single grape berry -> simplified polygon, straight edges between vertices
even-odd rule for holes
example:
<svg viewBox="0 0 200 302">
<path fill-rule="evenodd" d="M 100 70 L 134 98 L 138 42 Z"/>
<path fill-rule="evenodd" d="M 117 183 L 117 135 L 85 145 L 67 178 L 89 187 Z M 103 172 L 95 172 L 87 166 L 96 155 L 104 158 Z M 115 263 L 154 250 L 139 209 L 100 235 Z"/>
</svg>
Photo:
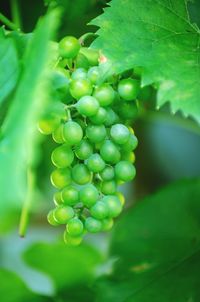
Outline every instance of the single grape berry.
<svg viewBox="0 0 200 302">
<path fill-rule="evenodd" d="M 106 218 L 102 220 L 101 219 L 102 227 L 101 231 L 109 231 L 113 226 L 114 222 L 112 218 Z"/>
<path fill-rule="evenodd" d="M 79 191 L 79 198 L 82 203 L 88 208 L 89 208 L 95 204 L 97 202 L 99 195 L 97 188 L 92 184 L 89 184 L 85 186 Z"/>
<path fill-rule="evenodd" d="M 72 169 L 72 176 L 73 180 L 76 184 L 83 185 L 91 181 L 92 177 L 92 173 L 89 170 L 86 165 L 82 164 L 76 164 Z"/>
<path fill-rule="evenodd" d="M 81 47 L 80 52 L 82 54 L 88 59 L 90 66 L 94 66 L 98 65 L 99 55 L 99 51 L 94 49 L 83 47 Z"/>
<path fill-rule="evenodd" d="M 86 129 L 86 134 L 88 138 L 91 142 L 96 143 L 103 141 L 106 137 L 107 134 L 106 129 L 104 125 L 88 125 Z"/>
<path fill-rule="evenodd" d="M 110 132 L 111 137 L 114 142 L 121 145 L 126 144 L 127 140 L 128 141 L 130 134 L 130 133 L 127 127 L 122 124 L 116 124 L 112 126 Z"/>
<path fill-rule="evenodd" d="M 72 185 L 65 187 L 61 192 L 61 198 L 64 204 L 72 206 L 72 205 L 76 205 L 79 201 L 79 195 L 78 190 L 73 186 Z"/>
<path fill-rule="evenodd" d="M 63 168 L 67 167 L 71 165 L 74 159 L 74 154 L 70 147 L 66 145 L 64 145 L 57 147 L 52 153 L 51 158 L 54 165 L 59 168 Z"/>
<path fill-rule="evenodd" d="M 105 122 L 104 120 L 104 124 L 107 128 L 108 127 L 119 122 L 119 117 L 114 110 L 109 107 L 105 109 L 107 110 L 107 112 Z"/>
<path fill-rule="evenodd" d="M 78 158 L 82 160 L 84 160 L 88 158 L 93 152 L 93 147 L 91 143 L 86 139 L 84 139 L 77 145 L 76 145 L 75 149 L 75 153 L 77 157 Z"/>
<path fill-rule="evenodd" d="M 117 217 L 121 212 L 122 210 L 122 206 L 120 201 L 118 197 L 114 195 L 107 195 L 109 196 L 105 196 L 102 200 L 107 205 L 108 209 L 108 216 L 111 218 Z"/>
<path fill-rule="evenodd" d="M 106 166 L 103 171 L 100 172 L 100 176 L 103 180 L 107 181 L 112 180 L 115 176 L 114 172 L 114 168 L 111 166 Z"/>
<path fill-rule="evenodd" d="M 108 180 L 106 181 L 102 181 L 101 185 L 100 189 L 101 187 L 101 192 L 106 195 L 111 195 L 115 193 L 117 189 L 117 185 L 115 181 L 113 180 Z"/>
<path fill-rule="evenodd" d="M 74 58 L 78 53 L 80 49 L 80 44 L 78 40 L 75 37 L 71 36 L 65 36 L 59 43 L 59 50 L 61 57 L 69 59 L 70 58 Z"/>
<path fill-rule="evenodd" d="M 64 142 L 64 140 L 62 135 L 63 133 L 63 128 L 64 124 L 60 124 L 52 134 L 52 137 L 55 142 L 59 144 L 65 143 Z"/>
<path fill-rule="evenodd" d="M 100 154 L 103 159 L 107 162 L 113 164 L 117 163 L 120 159 L 121 156 L 119 151 L 115 144 L 111 141 L 110 140 L 106 140 L 102 145 L 100 149 Z"/>
<path fill-rule="evenodd" d="M 90 80 L 92 84 L 97 84 L 100 79 L 100 71 L 98 66 L 93 66 L 95 67 L 91 67 L 88 71 L 87 76 L 89 80 Z"/>
<path fill-rule="evenodd" d="M 68 222 L 68 220 L 69 220 L 74 217 L 74 211 L 72 207 L 63 205 L 62 207 L 62 205 L 54 209 L 53 214 L 54 217 L 57 223 L 58 222 L 60 224 L 64 224 Z"/>
<path fill-rule="evenodd" d="M 107 111 L 102 107 L 100 107 L 95 115 L 90 117 L 90 121 L 94 124 L 96 125 L 100 125 L 104 123 L 106 121 L 107 117 Z"/>
<path fill-rule="evenodd" d="M 83 68 L 78 68 L 74 71 L 73 72 L 71 76 L 72 80 L 82 79 L 86 79 L 87 77 L 87 71 Z"/>
<path fill-rule="evenodd" d="M 79 52 L 74 62 L 74 63 L 77 69 L 78 68 L 84 68 L 84 69 L 88 70 L 88 69 L 90 66 L 90 64 L 86 56 Z"/>
<path fill-rule="evenodd" d="M 135 177 L 136 173 L 135 167 L 129 162 L 127 161 L 120 161 L 120 162 L 116 164 L 115 169 L 115 174 L 117 178 L 118 179 L 126 182 L 130 181 Z"/>
<path fill-rule="evenodd" d="M 95 173 L 101 172 L 105 167 L 105 163 L 104 161 L 98 153 L 94 153 L 96 154 L 92 154 L 88 159 L 87 162 L 87 166 L 89 170 Z"/>
<path fill-rule="evenodd" d="M 72 80 L 70 83 L 69 89 L 71 94 L 73 97 L 74 98 L 78 100 L 79 99 L 84 96 L 91 95 L 92 93 L 93 88 L 92 85 L 88 79 L 83 79 L 79 78 L 81 79 Z"/>
<path fill-rule="evenodd" d="M 69 168 L 66 168 L 62 169 L 57 169 L 52 172 L 51 177 L 51 181 L 54 186 L 59 189 L 61 189 L 70 184 L 71 182 L 71 170 Z"/>
<path fill-rule="evenodd" d="M 67 231 L 66 229 L 64 232 L 64 237 L 63 237 L 65 244 L 67 244 L 69 246 L 76 246 L 80 245 L 81 241 L 82 243 L 83 237 L 81 236 L 70 236 Z"/>
<path fill-rule="evenodd" d="M 115 92 L 112 87 L 108 84 L 103 84 L 100 86 L 95 88 L 93 95 L 99 102 L 100 106 L 104 107 L 110 105 L 114 100 L 115 96 Z"/>
<path fill-rule="evenodd" d="M 79 113 L 84 116 L 90 117 L 95 115 L 96 114 L 97 114 L 99 107 L 100 107 L 98 101 L 92 96 L 86 95 L 88 96 L 85 96 L 81 97 L 79 101 L 77 102 L 76 107 Z"/>
<path fill-rule="evenodd" d="M 119 82 L 118 87 L 118 92 L 121 97 L 125 100 L 127 101 L 131 101 L 135 99 L 137 96 L 139 92 L 140 88 L 140 82 L 138 80 L 130 78 L 126 79 L 123 79 Z"/>
<path fill-rule="evenodd" d="M 96 204 L 91 207 L 90 212 L 92 216 L 93 217 L 99 220 L 106 218 L 108 215 L 108 209 L 107 204 L 102 201 L 98 201 Z"/>
<path fill-rule="evenodd" d="M 68 121 L 68 122 L 64 124 L 63 131 L 63 137 L 65 141 L 68 145 L 75 145 L 79 143 L 82 139 L 83 135 L 83 131 L 80 125 L 77 123 L 73 121 Z"/>
<path fill-rule="evenodd" d="M 79 236 L 83 233 L 84 227 L 84 226 L 81 220 L 77 218 L 73 218 L 69 220 L 66 227 L 67 231 L 67 233 L 71 236 Z"/>
<path fill-rule="evenodd" d="M 120 117 L 124 120 L 135 120 L 138 114 L 138 108 L 136 103 L 135 102 L 131 102 L 127 101 L 126 103 L 124 100 L 124 102 L 120 104 L 120 106 L 117 111 Z"/>
<path fill-rule="evenodd" d="M 127 161 L 133 164 L 135 161 L 135 156 L 134 152 L 130 151 L 122 150 L 121 156 L 121 160 L 123 161 Z"/>
<path fill-rule="evenodd" d="M 101 231 L 102 225 L 101 221 L 98 220 L 92 217 L 88 217 L 87 219 L 86 217 L 85 223 L 85 227 L 88 232 L 92 233 L 96 233 L 100 231 Z"/>
<path fill-rule="evenodd" d="M 55 192 L 53 196 L 53 200 L 56 207 L 57 206 L 64 204 L 63 203 L 61 196 L 61 191 L 56 191 L 58 192 Z"/>
<path fill-rule="evenodd" d="M 53 226 L 58 226 L 59 224 L 54 217 L 54 210 L 53 210 L 49 211 L 49 212 L 47 216 L 47 219 L 50 225 L 51 224 Z"/>
<path fill-rule="evenodd" d="M 135 150 L 138 144 L 138 142 L 137 138 L 134 134 L 130 134 L 130 135 L 127 142 L 121 147 L 123 151 L 131 151 Z"/>
</svg>

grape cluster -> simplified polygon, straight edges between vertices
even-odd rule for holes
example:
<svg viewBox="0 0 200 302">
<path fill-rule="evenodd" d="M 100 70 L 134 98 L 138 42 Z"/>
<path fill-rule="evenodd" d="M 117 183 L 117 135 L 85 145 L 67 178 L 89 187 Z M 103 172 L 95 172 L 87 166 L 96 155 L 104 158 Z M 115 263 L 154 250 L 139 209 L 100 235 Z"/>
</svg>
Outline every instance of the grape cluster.
<svg viewBox="0 0 200 302">
<path fill-rule="evenodd" d="M 137 112 L 137 106 L 135 101 L 140 89 L 140 81 L 132 74 L 127 78 L 123 75 L 113 76 L 102 83 L 99 65 L 99 52 L 90 48 L 82 47 L 76 38 L 68 36 L 59 41 L 59 60 L 54 72 L 52 87 L 55 101 L 45 113 L 38 124 L 39 130 L 44 134 L 52 134 L 52 138 L 59 146 L 52 151 L 51 159 L 56 168 L 51 175 L 51 183 L 58 189 L 54 195 L 55 208 L 50 211 L 47 218 L 50 224 L 56 226 L 64 224 L 66 228 L 64 232 L 64 241 L 69 245 L 79 245 L 85 233 L 93 233 L 110 230 L 113 225 L 113 219 L 121 213 L 124 202 L 124 196 L 118 190 L 118 185 L 131 181 L 135 176 L 136 172 L 133 164 L 135 160 L 134 151 L 138 142 L 133 130 L 130 125 Z"/>
</svg>

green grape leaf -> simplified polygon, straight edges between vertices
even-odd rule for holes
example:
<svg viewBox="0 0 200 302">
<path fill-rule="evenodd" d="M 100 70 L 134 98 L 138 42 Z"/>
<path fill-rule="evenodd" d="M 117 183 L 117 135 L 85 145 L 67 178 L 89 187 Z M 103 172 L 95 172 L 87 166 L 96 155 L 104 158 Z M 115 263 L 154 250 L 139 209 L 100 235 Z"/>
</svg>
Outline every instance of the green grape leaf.
<svg viewBox="0 0 200 302">
<path fill-rule="evenodd" d="M 18 83 L 17 88 L 3 124 L 2 126 L 0 142 L 0 184 L 1 182 L 0 191 L 1 200 L 0 207 L 0 212 L 2 217 L 9 207 L 19 208 L 26 197 L 27 192 L 27 171 L 34 166 L 34 161 L 37 160 L 37 153 L 38 133 L 36 125 L 38 120 L 41 115 L 41 111 L 46 107 L 49 92 L 48 85 L 48 78 L 51 71 L 48 63 L 51 56 L 51 50 L 49 42 L 56 29 L 58 21 L 58 11 L 56 10 L 41 19 L 38 24 L 24 55 L 22 63 L 23 65 L 23 72 Z"/>
<path fill-rule="evenodd" d="M 171 109 L 174 114 L 177 110 L 181 110 L 185 116 L 192 116 L 200 123 L 200 108 L 199 104 L 200 86 L 200 67 L 199 63 L 200 49 L 200 31 L 196 25 L 190 22 L 185 0 L 160 1 L 146 0 L 143 1 L 131 0 L 122 1 L 118 0 L 114 0 L 109 3 L 110 7 L 106 8 L 103 14 L 92 21 L 92 24 L 100 27 L 97 33 L 100 36 L 94 41 L 92 47 L 100 49 L 107 59 L 105 67 L 106 71 L 119 73 L 137 66 L 143 67 L 142 80 L 142 85 L 146 85 L 157 82 L 158 90 L 157 104 L 158 108 L 168 101 L 171 103 Z"/>
<path fill-rule="evenodd" d="M 25 252 L 24 257 L 25 261 L 35 269 L 37 269 L 47 274 L 51 277 L 55 285 L 57 293 L 64 291 L 66 296 L 66 291 L 69 295 L 73 293 L 71 293 L 70 289 L 78 288 L 79 285 L 84 286 L 88 286 L 94 278 L 96 266 L 100 264 L 102 260 L 102 256 L 96 250 L 89 246 L 83 244 L 78 247 L 68 247 L 63 243 L 48 244 L 46 243 L 37 243 L 32 246 Z"/>
<path fill-rule="evenodd" d="M 34 294 L 31 290 L 28 289 L 24 283 L 15 273 L 8 271 L 4 269 L 0 269 L 0 285 L 1 283 L 0 290 L 0 295 L 3 302 L 23 302 L 27 301 L 32 302 L 50 302 L 53 300 L 49 297 L 43 297 L 39 295 Z"/>
<path fill-rule="evenodd" d="M 5 36 L 1 35 L 0 38 L 0 71 L 1 69 L 0 78 L 0 106 L 2 105 L 1 104 L 11 92 L 14 88 L 17 82 L 17 81 L 19 74 L 20 69 L 19 66 L 19 62 L 17 52 L 14 41 L 11 39 Z"/>
<path fill-rule="evenodd" d="M 200 180 L 189 180 L 175 183 L 155 194 L 146 198 L 131 209 L 118 221 L 114 231 L 111 248 L 111 255 L 117 259 L 113 271 L 109 277 L 103 279 L 98 281 L 99 291 L 99 301 L 110 302 L 114 301 L 127 302 L 145 302 L 150 301 L 161 302 L 166 302 L 199 301 L 200 295 L 199 283 L 200 273 L 199 269 L 200 261 L 200 209 L 199 205 L 200 195 Z"/>
</svg>

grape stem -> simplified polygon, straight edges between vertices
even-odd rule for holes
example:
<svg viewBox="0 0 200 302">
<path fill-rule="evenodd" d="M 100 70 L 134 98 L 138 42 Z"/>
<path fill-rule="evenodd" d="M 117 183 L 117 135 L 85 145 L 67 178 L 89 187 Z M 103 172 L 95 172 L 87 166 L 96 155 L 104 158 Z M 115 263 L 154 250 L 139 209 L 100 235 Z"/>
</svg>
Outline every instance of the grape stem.
<svg viewBox="0 0 200 302">
<path fill-rule="evenodd" d="M 27 227 L 29 220 L 29 214 L 33 198 L 34 193 L 35 181 L 35 176 L 32 169 L 30 167 L 27 172 L 27 186 L 28 188 L 26 198 L 23 205 L 21 212 L 20 220 L 19 225 L 19 236 L 23 238 L 26 235 Z"/>
<path fill-rule="evenodd" d="M 9 28 L 9 29 L 14 30 L 20 31 L 19 27 L 8 19 L 8 18 L 1 13 L 0 14 L 0 20 L 3 24 Z"/>
<path fill-rule="evenodd" d="M 17 29 L 21 29 L 22 31 L 22 24 L 20 11 L 19 6 L 18 0 L 11 0 L 11 8 L 12 20 L 14 24 L 19 28 Z"/>
<path fill-rule="evenodd" d="M 91 37 L 97 37 L 97 34 L 92 32 L 90 32 L 83 34 L 79 39 L 79 43 L 82 45 L 84 45 L 86 40 Z"/>
</svg>

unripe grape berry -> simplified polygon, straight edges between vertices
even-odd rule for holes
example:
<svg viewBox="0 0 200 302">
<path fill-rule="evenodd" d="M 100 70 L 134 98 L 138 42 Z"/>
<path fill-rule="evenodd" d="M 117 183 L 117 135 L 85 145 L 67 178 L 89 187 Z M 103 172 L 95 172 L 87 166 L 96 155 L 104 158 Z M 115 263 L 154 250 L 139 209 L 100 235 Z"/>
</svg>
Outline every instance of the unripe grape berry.
<svg viewBox="0 0 200 302">
<path fill-rule="evenodd" d="M 109 196 L 105 196 L 102 200 L 104 202 L 105 202 L 108 208 L 108 214 L 110 218 L 112 218 L 116 217 L 120 214 L 122 210 L 122 206 L 120 201 L 118 197 L 114 195 L 107 195 Z"/>
<path fill-rule="evenodd" d="M 83 237 L 81 236 L 70 236 L 67 231 L 68 230 L 65 230 L 63 239 L 64 239 L 65 244 L 67 244 L 69 246 L 76 246 L 80 245 L 81 241 L 82 243 Z"/>
<path fill-rule="evenodd" d="M 88 208 L 89 208 L 95 204 L 97 202 L 99 195 L 97 188 L 93 185 L 91 184 L 89 184 L 85 186 L 79 191 L 79 198 L 82 203 Z"/>
<path fill-rule="evenodd" d="M 100 172 L 100 177 L 104 180 L 106 181 L 111 180 L 113 179 L 115 175 L 114 172 L 114 168 L 111 166 L 106 166 L 103 171 Z"/>
<path fill-rule="evenodd" d="M 54 215 L 54 210 L 53 210 L 49 211 L 49 212 L 47 216 L 47 219 L 50 225 L 51 224 L 53 226 L 57 226 L 60 224 L 55 220 Z"/>
<path fill-rule="evenodd" d="M 102 220 L 101 219 L 102 224 L 102 228 L 101 231 L 109 231 L 113 226 L 114 222 L 112 218 L 106 218 Z"/>
<path fill-rule="evenodd" d="M 106 195 L 111 195 L 115 193 L 117 189 L 117 185 L 115 181 L 113 180 L 109 180 L 107 181 L 103 181 L 101 184 L 101 192 Z"/>
<path fill-rule="evenodd" d="M 79 101 L 77 102 L 76 107 L 78 111 L 80 114 L 88 117 L 93 116 L 96 114 L 97 114 L 99 107 L 100 107 L 98 101 L 92 96 L 86 95 L 88 96 L 85 96 L 81 97 Z"/>
<path fill-rule="evenodd" d="M 122 150 L 121 156 L 121 160 L 123 160 L 128 161 L 133 164 L 135 161 L 135 156 L 134 152 L 130 151 Z"/>
<path fill-rule="evenodd" d="M 111 129 L 110 133 L 112 140 L 116 143 L 121 145 L 126 144 L 127 140 L 128 141 L 130 134 L 130 133 L 127 127 L 122 124 L 116 124 L 112 126 Z"/>
<path fill-rule="evenodd" d="M 66 168 L 62 169 L 57 169 L 52 172 L 51 177 L 51 181 L 54 186 L 59 189 L 61 189 L 70 184 L 71 182 L 71 170 L 69 168 Z"/>
<path fill-rule="evenodd" d="M 60 124 L 52 134 L 52 137 L 55 142 L 59 144 L 60 144 L 64 143 L 63 134 L 63 130 L 64 124 Z"/>
<path fill-rule="evenodd" d="M 92 93 L 93 88 L 92 85 L 88 79 L 75 79 L 77 80 L 72 80 L 70 83 L 70 92 L 73 97 L 78 100 L 79 99 L 84 96 L 89 95 L 93 94 Z"/>
<path fill-rule="evenodd" d="M 120 162 L 116 164 L 115 169 L 115 174 L 118 179 L 126 182 L 130 181 L 135 177 L 136 173 L 135 167 L 129 162 L 127 161 L 120 161 Z"/>
<path fill-rule="evenodd" d="M 80 44 L 78 40 L 75 37 L 71 36 L 65 36 L 59 43 L 59 50 L 61 57 L 66 58 L 74 58 L 78 53 L 80 49 Z"/>
<path fill-rule="evenodd" d="M 70 147 L 66 145 L 64 145 L 57 147 L 52 153 L 51 158 L 54 165 L 59 168 L 63 168 L 67 167 L 71 165 L 74 159 L 74 154 Z"/>
<path fill-rule="evenodd" d="M 80 125 L 77 123 L 73 121 L 68 121 L 68 122 L 64 124 L 63 131 L 63 137 L 67 144 L 71 145 L 75 145 L 79 143 L 82 139 L 83 135 L 83 131 Z"/>
<path fill-rule="evenodd" d="M 98 201 L 96 204 L 91 207 L 90 212 L 93 217 L 99 220 L 106 218 L 108 215 L 108 209 L 107 204 L 102 201 Z"/>
<path fill-rule="evenodd" d="M 123 104 L 122 102 L 118 111 L 119 116 L 123 119 L 126 120 L 134 120 L 138 115 L 138 108 L 136 103 L 134 102 L 123 102 Z"/>
<path fill-rule="evenodd" d="M 115 97 L 115 93 L 112 87 L 108 84 L 103 84 L 100 86 L 95 88 L 93 95 L 99 102 L 100 106 L 104 107 L 109 105 L 113 102 Z"/>
<path fill-rule="evenodd" d="M 86 129 L 86 134 L 88 138 L 91 142 L 96 143 L 103 141 L 106 137 L 107 134 L 106 129 L 104 125 L 88 125 Z"/>
<path fill-rule="evenodd" d="M 100 149 L 100 154 L 103 159 L 107 162 L 113 164 L 117 163 L 120 159 L 121 156 L 119 151 L 118 149 L 112 141 L 108 140 L 106 140 L 102 145 Z"/>
<path fill-rule="evenodd" d="M 81 220 L 77 218 L 73 218 L 69 220 L 67 224 L 67 231 L 70 236 L 80 236 L 83 232 L 84 228 L 83 224 Z"/>
<path fill-rule="evenodd" d="M 100 125 L 104 123 L 106 121 L 107 117 L 107 111 L 102 107 L 100 107 L 97 112 L 94 116 L 90 117 L 90 121 L 94 124 L 96 125 Z"/>
<path fill-rule="evenodd" d="M 134 134 L 130 134 L 130 135 L 127 142 L 121 147 L 123 151 L 131 151 L 135 150 L 138 144 L 138 142 L 137 138 Z"/>
<path fill-rule="evenodd" d="M 88 158 L 93 152 L 93 147 L 91 143 L 86 139 L 84 139 L 77 145 L 76 145 L 75 149 L 75 153 L 77 157 L 78 158 L 82 160 L 84 160 Z"/>
<path fill-rule="evenodd" d="M 104 124 L 107 128 L 108 127 L 119 122 L 119 117 L 116 113 L 115 111 L 110 108 L 106 108 L 107 112 L 105 122 L 104 120 Z"/>
<path fill-rule="evenodd" d="M 76 164 L 72 169 L 72 176 L 73 180 L 76 184 L 83 185 L 91 181 L 92 177 L 92 173 L 89 170 L 86 165 L 82 164 Z"/>
<path fill-rule="evenodd" d="M 118 92 L 121 97 L 125 100 L 127 101 L 131 101 L 135 99 L 137 96 L 139 92 L 140 88 L 140 82 L 138 80 L 130 78 L 126 79 L 123 79 L 119 82 L 118 87 Z"/>
<path fill-rule="evenodd" d="M 90 66 L 90 64 L 86 56 L 79 52 L 76 58 L 74 63 L 75 63 L 76 68 L 83 68 L 87 70 Z"/>
<path fill-rule="evenodd" d="M 98 153 L 94 153 L 96 154 L 92 154 L 88 159 L 87 162 L 87 166 L 89 170 L 95 173 L 101 172 L 105 167 L 105 163 L 104 161 Z"/>
<path fill-rule="evenodd" d="M 64 224 L 68 222 L 68 220 L 69 220 L 74 217 L 74 211 L 72 207 L 67 206 L 63 205 L 62 207 L 62 205 L 58 207 L 54 209 L 54 210 L 53 214 L 56 221 L 60 224 Z"/>
<path fill-rule="evenodd" d="M 61 196 L 61 191 L 58 191 L 54 193 L 53 198 L 54 204 L 57 206 L 64 204 L 63 203 Z"/>
<path fill-rule="evenodd" d="M 118 191 L 118 192 L 115 193 L 115 194 L 118 198 L 120 201 L 122 206 L 124 206 L 125 202 L 125 198 L 123 194 L 122 193 Z"/>
<path fill-rule="evenodd" d="M 78 190 L 73 186 L 71 185 L 66 187 L 62 190 L 61 195 L 61 197 L 64 204 L 69 205 L 76 205 L 79 201 L 79 195 Z"/>
<path fill-rule="evenodd" d="M 73 72 L 71 76 L 72 80 L 82 79 L 86 79 L 87 77 L 87 71 L 83 68 L 78 68 L 74 71 Z"/>
<path fill-rule="evenodd" d="M 99 53 L 99 51 L 94 49 L 83 47 L 81 47 L 80 52 L 82 54 L 88 59 L 90 66 L 94 66 L 98 65 Z"/>
<path fill-rule="evenodd" d="M 90 217 L 88 217 L 87 219 L 86 217 L 85 223 L 85 227 L 87 231 L 91 233 L 95 233 L 101 231 L 102 225 L 101 221 L 98 220 L 94 218 Z"/>
<path fill-rule="evenodd" d="M 100 71 L 98 66 L 93 66 L 95 67 L 91 67 L 88 71 L 88 75 L 87 73 L 88 78 L 91 82 L 93 84 L 97 84 L 100 79 Z"/>
</svg>

